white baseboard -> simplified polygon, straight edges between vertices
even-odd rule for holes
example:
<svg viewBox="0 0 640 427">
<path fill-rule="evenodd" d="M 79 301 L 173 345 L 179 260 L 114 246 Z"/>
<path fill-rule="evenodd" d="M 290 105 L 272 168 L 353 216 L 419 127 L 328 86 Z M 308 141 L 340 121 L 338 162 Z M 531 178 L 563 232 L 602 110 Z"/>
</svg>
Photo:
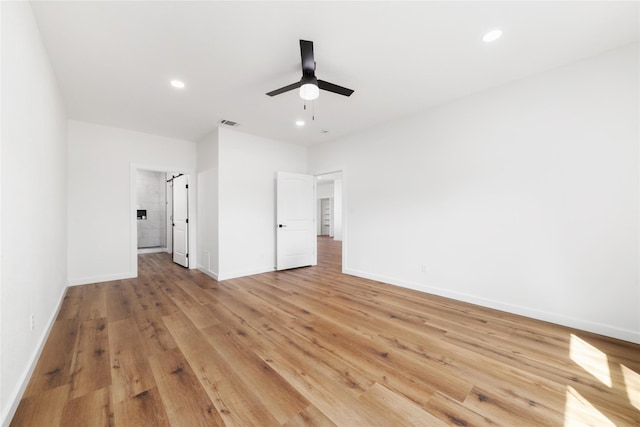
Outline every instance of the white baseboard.
<svg viewBox="0 0 640 427">
<path fill-rule="evenodd" d="M 343 273 L 423 292 L 502 311 L 577 329 L 611 337 L 635 343 L 640 344 L 640 332 L 620 328 L 583 319 L 576 318 L 557 313 L 548 312 L 485 298 L 463 293 L 455 292 L 440 288 L 394 278 L 369 273 L 349 268 L 344 268 Z"/>
<path fill-rule="evenodd" d="M 9 427 L 11 421 L 14 416 L 26 388 L 41 354 L 62 305 L 68 287 L 65 287 L 62 292 L 58 301 L 57 306 L 49 320 L 47 326 L 44 330 L 39 342 L 32 355 L 29 359 L 29 363 L 20 378 L 19 384 L 7 399 L 6 411 L 2 412 L 2 420 L 1 425 L 4 427 Z"/>
<path fill-rule="evenodd" d="M 167 248 L 165 247 L 154 247 L 152 248 L 138 248 L 137 251 L 138 254 L 161 253 L 159 252 L 169 252 Z"/>
<path fill-rule="evenodd" d="M 274 271 L 276 269 L 273 267 L 263 267 L 261 268 L 241 271 L 235 272 L 230 273 L 218 274 L 218 280 L 220 281 L 227 280 L 235 278 L 242 277 Z"/>
<path fill-rule="evenodd" d="M 133 278 L 137 277 L 136 273 L 129 272 L 121 273 L 109 275 L 88 277 L 72 279 L 69 280 L 69 286 L 73 286 L 89 284 L 103 282 Z"/>
<path fill-rule="evenodd" d="M 200 271 L 217 281 L 218 281 L 218 274 L 212 271 L 207 269 L 200 265 L 198 265 L 197 268 Z"/>
</svg>

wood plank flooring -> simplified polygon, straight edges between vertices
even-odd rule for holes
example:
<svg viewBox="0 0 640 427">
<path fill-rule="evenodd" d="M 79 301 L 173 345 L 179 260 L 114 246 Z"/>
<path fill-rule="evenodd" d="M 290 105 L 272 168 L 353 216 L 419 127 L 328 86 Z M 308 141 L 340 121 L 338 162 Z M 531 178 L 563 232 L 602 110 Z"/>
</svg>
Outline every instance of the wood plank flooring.
<svg viewBox="0 0 640 427">
<path fill-rule="evenodd" d="M 148 254 L 139 256 L 139 278 L 70 288 L 11 426 L 322 426 L 523 426 L 640 425 L 640 346 L 460 302 L 341 274 L 339 242 L 320 238 L 318 266 L 217 282 L 197 271 L 186 270 L 172 263 L 167 254 Z"/>
</svg>

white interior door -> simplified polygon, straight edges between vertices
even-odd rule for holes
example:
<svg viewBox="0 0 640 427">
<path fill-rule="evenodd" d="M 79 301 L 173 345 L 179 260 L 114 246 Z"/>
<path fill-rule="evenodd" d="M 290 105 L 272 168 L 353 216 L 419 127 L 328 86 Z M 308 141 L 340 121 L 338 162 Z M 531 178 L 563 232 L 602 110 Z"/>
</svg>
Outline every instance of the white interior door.
<svg viewBox="0 0 640 427">
<path fill-rule="evenodd" d="M 166 181 L 166 205 L 165 209 L 166 213 L 166 221 L 165 225 L 167 240 L 166 244 L 167 252 L 173 254 L 173 189 L 173 181 Z M 169 174 L 166 175 L 169 176 Z"/>
<path fill-rule="evenodd" d="M 315 222 L 315 211 L 316 207 L 315 192 L 315 181 L 314 176 L 282 172 L 278 172 L 277 177 L 277 250 L 276 269 L 281 270 L 317 264 L 316 246 L 317 242 Z"/>
<path fill-rule="evenodd" d="M 173 261 L 178 264 L 188 268 L 189 263 L 188 254 L 188 181 L 187 176 L 183 175 L 173 179 L 173 231 L 172 235 L 173 245 Z"/>
</svg>

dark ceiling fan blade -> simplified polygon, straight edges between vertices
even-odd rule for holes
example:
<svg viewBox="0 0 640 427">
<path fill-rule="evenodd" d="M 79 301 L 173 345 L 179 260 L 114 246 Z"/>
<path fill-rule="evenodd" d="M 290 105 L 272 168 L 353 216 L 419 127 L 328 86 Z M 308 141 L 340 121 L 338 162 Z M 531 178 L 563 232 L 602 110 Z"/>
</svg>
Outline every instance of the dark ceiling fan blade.
<svg viewBox="0 0 640 427">
<path fill-rule="evenodd" d="M 267 93 L 266 94 L 266 95 L 271 96 L 273 96 L 281 94 L 300 87 L 300 83 L 299 81 L 292 84 L 283 87 L 272 91 Z"/>
<path fill-rule="evenodd" d="M 321 89 L 349 97 L 354 91 L 350 89 L 322 80 L 318 80 L 318 87 Z"/>
<path fill-rule="evenodd" d="M 303 75 L 308 74 L 314 75 L 315 71 L 315 63 L 313 47 L 313 41 L 300 40 L 301 61 L 302 67 Z"/>
</svg>

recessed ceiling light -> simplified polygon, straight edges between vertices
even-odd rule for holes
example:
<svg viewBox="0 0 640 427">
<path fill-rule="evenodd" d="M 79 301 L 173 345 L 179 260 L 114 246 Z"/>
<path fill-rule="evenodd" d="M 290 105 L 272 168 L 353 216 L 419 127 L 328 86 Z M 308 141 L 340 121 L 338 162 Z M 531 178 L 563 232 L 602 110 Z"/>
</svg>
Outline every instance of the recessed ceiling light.
<svg viewBox="0 0 640 427">
<path fill-rule="evenodd" d="M 502 30 L 498 29 L 494 29 L 485 34 L 482 39 L 485 43 L 489 43 L 494 41 L 498 39 L 502 36 Z"/>
<path fill-rule="evenodd" d="M 305 122 L 301 120 L 298 120 L 295 122 L 296 126 L 301 127 L 305 125 Z"/>
<path fill-rule="evenodd" d="M 173 87 L 181 89 L 185 87 L 185 83 L 183 81 L 174 79 L 173 81 L 172 79 L 170 83 Z"/>
</svg>

